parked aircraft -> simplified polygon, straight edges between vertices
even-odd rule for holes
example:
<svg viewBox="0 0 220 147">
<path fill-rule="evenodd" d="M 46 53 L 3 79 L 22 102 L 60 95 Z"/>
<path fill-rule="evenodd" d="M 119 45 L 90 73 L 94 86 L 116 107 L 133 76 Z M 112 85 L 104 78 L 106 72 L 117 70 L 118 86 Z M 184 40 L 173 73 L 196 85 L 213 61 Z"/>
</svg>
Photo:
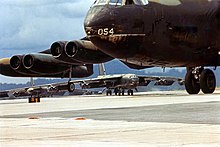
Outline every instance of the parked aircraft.
<svg viewBox="0 0 220 147">
<path fill-rule="evenodd" d="M 96 78 L 87 79 L 81 80 L 70 81 L 69 84 L 69 88 L 67 88 L 71 91 L 74 91 L 75 85 L 73 84 L 79 83 L 82 89 L 97 88 L 103 88 L 101 87 L 107 88 L 106 93 L 106 95 L 110 95 L 114 92 L 115 95 L 123 95 L 125 94 L 125 90 L 127 90 L 128 95 L 133 95 L 133 89 L 137 90 L 137 86 L 147 86 L 153 81 L 154 81 L 156 86 L 171 86 L 174 82 L 178 82 L 179 85 L 184 85 L 184 80 L 180 78 L 169 77 L 149 76 L 142 76 L 134 74 L 121 74 L 107 75 L 105 69 L 104 64 L 99 64 L 99 76 Z"/>
<path fill-rule="evenodd" d="M 18 89 L 0 92 L 0 95 L 4 95 L 7 91 L 8 96 L 13 98 L 20 95 L 21 96 L 31 96 L 46 97 L 59 92 L 57 91 L 63 90 L 67 90 L 70 92 L 74 92 L 75 90 L 75 84 L 80 84 L 81 89 L 98 88 L 107 88 L 106 94 L 108 95 L 112 95 L 112 90 L 114 90 L 114 94 L 119 96 L 125 94 L 125 90 L 127 90 L 128 95 L 133 95 L 133 89 L 137 90 L 137 86 L 149 86 L 147 85 L 151 83 L 150 82 L 154 81 L 156 86 L 170 86 L 175 82 L 176 82 L 180 85 L 184 85 L 184 83 L 183 79 L 179 78 L 170 77 L 148 76 L 142 76 L 134 74 L 121 74 L 107 75 L 106 72 L 104 64 L 99 64 L 99 76 L 96 78 L 87 79 L 70 81 L 61 83 L 43 85 L 37 86 L 33 86 L 26 88 L 22 88 Z"/>
<path fill-rule="evenodd" d="M 14 56 L 0 61 L 0 73 L 5 75 L 17 77 L 21 76 L 36 77 L 85 77 L 92 74 L 91 64 L 94 64 L 106 62 L 116 58 L 120 60 L 128 66 L 132 68 L 139 69 L 154 67 L 187 67 L 187 73 L 185 77 L 185 85 L 186 89 L 189 94 L 198 94 L 200 90 L 205 94 L 214 92 L 216 87 L 216 79 L 213 71 L 209 69 L 205 69 L 205 67 L 218 67 L 220 64 L 220 0 L 126 0 L 96 0 L 94 4 L 90 9 L 85 19 L 84 26 L 87 36 L 79 40 L 69 41 L 58 41 L 52 44 L 50 49 L 36 54 Z"/>
<path fill-rule="evenodd" d="M 171 86 L 174 82 L 178 82 L 181 86 L 182 84 L 183 86 L 184 82 L 181 78 L 166 77 L 146 76 L 141 76 L 134 74 L 117 74 L 113 75 L 105 75 L 99 76 L 96 78 L 83 80 L 81 81 L 76 81 L 74 82 L 80 83 L 81 88 L 83 89 L 94 88 L 98 88 L 103 87 L 107 88 L 106 95 L 112 95 L 112 89 L 116 96 L 117 95 L 123 95 L 125 94 L 125 90 L 127 90 L 128 95 L 133 95 L 133 89 L 136 89 L 137 91 L 137 86 L 148 86 L 149 83 L 153 81 L 155 82 L 155 85 L 166 86 Z"/>
<path fill-rule="evenodd" d="M 65 83 L 60 83 L 48 84 L 37 86 L 33 86 L 21 88 L 13 89 L 12 90 L 0 91 L 0 97 L 7 97 L 12 98 L 28 96 L 31 97 L 50 97 L 57 93 L 61 91 L 68 90 L 69 87 L 68 82 L 63 82 Z"/>
</svg>

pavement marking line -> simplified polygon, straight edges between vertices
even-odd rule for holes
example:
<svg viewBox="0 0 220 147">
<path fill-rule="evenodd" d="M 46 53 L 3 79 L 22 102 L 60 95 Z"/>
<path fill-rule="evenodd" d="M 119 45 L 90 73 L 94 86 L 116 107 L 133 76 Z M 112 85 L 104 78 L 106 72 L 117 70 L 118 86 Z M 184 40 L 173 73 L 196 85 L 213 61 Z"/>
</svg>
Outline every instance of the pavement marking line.
<svg viewBox="0 0 220 147">
<path fill-rule="evenodd" d="M 39 117 L 35 116 L 30 116 L 32 117 L 28 117 L 28 119 L 41 119 Z"/>
<path fill-rule="evenodd" d="M 78 118 L 74 118 L 74 120 L 86 120 L 86 118 L 82 117 L 76 117 Z"/>
</svg>

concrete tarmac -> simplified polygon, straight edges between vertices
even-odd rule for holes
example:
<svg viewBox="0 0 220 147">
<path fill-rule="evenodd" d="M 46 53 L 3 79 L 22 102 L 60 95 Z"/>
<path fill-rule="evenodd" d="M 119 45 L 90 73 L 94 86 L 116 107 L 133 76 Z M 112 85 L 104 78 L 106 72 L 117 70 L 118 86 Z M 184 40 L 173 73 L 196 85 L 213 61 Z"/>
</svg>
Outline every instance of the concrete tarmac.
<svg viewBox="0 0 220 147">
<path fill-rule="evenodd" d="M 127 146 L 216 146 L 220 146 L 220 90 L 211 95 L 189 95 L 182 91 L 175 91 L 173 92 L 156 92 L 136 93 L 135 96 L 111 96 L 107 97 L 102 95 L 92 96 L 75 96 L 59 98 L 45 98 L 41 99 L 41 103 L 29 104 L 26 99 L 21 100 L 8 100 L 0 101 L 0 146 Z"/>
</svg>

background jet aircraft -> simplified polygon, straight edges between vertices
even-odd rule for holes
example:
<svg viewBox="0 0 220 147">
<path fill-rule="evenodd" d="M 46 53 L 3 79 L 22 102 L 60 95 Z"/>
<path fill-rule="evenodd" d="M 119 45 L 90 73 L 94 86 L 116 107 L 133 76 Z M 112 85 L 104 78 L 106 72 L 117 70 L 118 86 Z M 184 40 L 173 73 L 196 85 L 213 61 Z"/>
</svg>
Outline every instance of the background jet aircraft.
<svg viewBox="0 0 220 147">
<path fill-rule="evenodd" d="M 136 89 L 138 85 L 139 86 L 148 86 L 149 83 L 153 81 L 155 82 L 155 85 L 160 86 L 169 86 L 173 84 L 174 82 L 178 82 L 180 86 L 184 84 L 184 81 L 180 78 L 169 77 L 149 76 L 141 76 L 134 74 L 124 74 L 106 75 L 104 64 L 100 64 L 99 67 L 99 73 L 100 75 L 96 78 L 80 80 L 72 81 L 69 82 L 69 88 L 68 88 L 71 92 L 71 89 L 74 90 L 73 88 L 75 88 L 74 83 L 80 83 L 80 85 L 82 89 L 95 88 L 99 88 L 103 87 L 107 88 L 106 95 L 112 95 L 112 90 L 114 90 L 115 95 L 123 95 L 125 94 L 125 90 L 127 90 L 128 95 L 133 95 L 133 89 Z"/>
<path fill-rule="evenodd" d="M 81 88 L 86 89 L 91 88 L 95 88 L 106 87 L 107 89 L 106 94 L 108 95 L 112 95 L 112 88 L 114 91 L 115 95 L 123 95 L 125 94 L 125 90 L 127 90 L 128 95 L 133 95 L 133 89 L 136 89 L 138 85 L 139 86 L 148 86 L 149 83 L 153 81 L 157 82 L 155 84 L 155 85 L 162 86 L 169 86 L 173 84 L 174 82 L 178 82 L 181 85 L 183 85 L 183 81 L 181 78 L 165 77 L 144 76 L 139 76 L 135 74 L 120 74 L 116 75 L 107 75 L 99 76 L 96 78 L 79 81 Z"/>
<path fill-rule="evenodd" d="M 44 84 L 46 85 L 32 86 L 28 87 L 20 88 L 4 91 L 0 91 L 0 97 L 6 97 L 13 98 L 27 96 L 36 97 L 49 97 L 61 91 L 68 90 L 69 87 L 68 82 L 64 83 Z M 72 86 L 71 88 L 73 88 Z"/>
<path fill-rule="evenodd" d="M 215 92 L 216 80 L 213 71 L 204 67 L 210 66 L 215 68 L 220 65 L 220 0 L 133 0 L 122 0 L 118 1 L 112 0 L 97 0 L 89 11 L 85 19 L 84 26 L 89 39 L 103 52 L 115 58 L 118 58 L 130 67 L 138 69 L 155 66 L 156 67 L 187 67 L 187 73 L 185 77 L 185 83 L 186 89 L 189 94 L 199 94 L 200 88 L 204 94 Z"/>
</svg>

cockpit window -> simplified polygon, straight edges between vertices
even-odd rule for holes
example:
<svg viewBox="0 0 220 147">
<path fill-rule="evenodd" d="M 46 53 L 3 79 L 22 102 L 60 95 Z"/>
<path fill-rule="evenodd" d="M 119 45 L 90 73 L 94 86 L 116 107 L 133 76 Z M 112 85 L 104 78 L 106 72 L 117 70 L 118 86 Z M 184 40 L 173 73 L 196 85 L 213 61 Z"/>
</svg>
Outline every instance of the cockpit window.
<svg viewBox="0 0 220 147">
<path fill-rule="evenodd" d="M 132 4 L 139 5 L 146 5 L 148 4 L 148 0 L 96 0 L 94 3 L 94 5 L 106 5 L 106 4 L 118 6 L 123 5 L 128 5 Z"/>
<path fill-rule="evenodd" d="M 112 5 L 122 5 L 122 0 L 110 0 L 109 4 Z"/>
<path fill-rule="evenodd" d="M 147 5 L 148 4 L 148 0 L 125 0 L 125 5 L 135 4 L 136 5 Z"/>
<path fill-rule="evenodd" d="M 148 0 L 151 2 L 159 3 L 165 5 L 173 6 L 181 4 L 180 0 Z"/>
<path fill-rule="evenodd" d="M 94 4 L 97 5 L 103 5 L 107 4 L 108 0 L 96 0 Z"/>
<path fill-rule="evenodd" d="M 134 4 L 139 5 L 147 5 L 148 4 L 148 0 L 133 0 L 134 2 Z"/>
</svg>

